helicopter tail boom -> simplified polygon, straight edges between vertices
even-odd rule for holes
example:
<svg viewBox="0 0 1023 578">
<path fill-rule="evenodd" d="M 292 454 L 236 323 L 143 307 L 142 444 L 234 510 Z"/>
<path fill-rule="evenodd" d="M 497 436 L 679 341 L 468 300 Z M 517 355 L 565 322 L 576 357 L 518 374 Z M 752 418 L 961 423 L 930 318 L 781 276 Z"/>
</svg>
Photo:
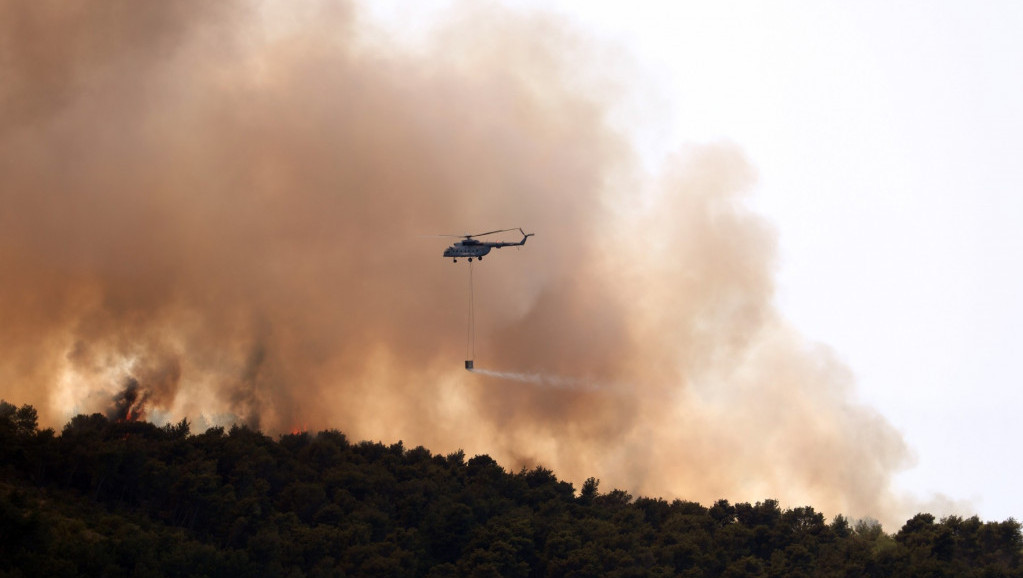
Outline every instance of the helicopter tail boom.
<svg viewBox="0 0 1023 578">
<path fill-rule="evenodd" d="M 527 234 L 520 228 L 519 229 L 520 233 L 522 233 L 523 237 L 521 241 L 517 242 L 505 242 L 487 243 L 492 247 L 498 248 L 508 246 L 521 246 L 525 244 L 528 238 L 536 234 L 531 233 Z"/>
</svg>

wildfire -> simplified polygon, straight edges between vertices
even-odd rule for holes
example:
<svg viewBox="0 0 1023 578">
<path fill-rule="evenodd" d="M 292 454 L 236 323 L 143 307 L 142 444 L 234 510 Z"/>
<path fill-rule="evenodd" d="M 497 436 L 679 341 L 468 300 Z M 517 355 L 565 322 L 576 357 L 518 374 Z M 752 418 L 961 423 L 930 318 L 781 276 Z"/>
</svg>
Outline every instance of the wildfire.
<svg viewBox="0 0 1023 578">
<path fill-rule="evenodd" d="M 133 377 L 128 377 L 124 388 L 112 398 L 112 405 L 106 416 L 113 421 L 126 422 L 132 422 L 144 419 L 146 415 L 145 404 L 148 398 L 148 393 L 142 391 L 138 381 Z"/>
</svg>

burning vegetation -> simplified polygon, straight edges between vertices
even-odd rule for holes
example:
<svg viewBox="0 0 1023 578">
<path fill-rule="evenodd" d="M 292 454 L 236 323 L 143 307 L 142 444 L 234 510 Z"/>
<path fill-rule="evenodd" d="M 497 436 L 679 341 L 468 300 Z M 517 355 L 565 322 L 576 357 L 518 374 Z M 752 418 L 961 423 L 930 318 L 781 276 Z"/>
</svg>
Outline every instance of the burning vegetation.
<svg viewBox="0 0 1023 578">
<path fill-rule="evenodd" d="M 146 418 L 145 406 L 148 396 L 146 392 L 140 390 L 139 382 L 134 377 L 129 377 L 126 381 L 124 388 L 113 397 L 111 407 L 106 413 L 107 418 L 113 421 L 132 422 Z"/>
</svg>

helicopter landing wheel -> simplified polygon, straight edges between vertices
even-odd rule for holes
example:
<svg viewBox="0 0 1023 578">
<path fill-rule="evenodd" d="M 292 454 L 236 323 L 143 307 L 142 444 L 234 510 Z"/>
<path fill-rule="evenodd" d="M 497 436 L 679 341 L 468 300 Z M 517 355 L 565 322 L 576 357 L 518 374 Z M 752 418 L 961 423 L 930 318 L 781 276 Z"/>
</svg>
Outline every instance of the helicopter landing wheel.
<svg viewBox="0 0 1023 578">
<path fill-rule="evenodd" d="M 453 262 L 456 263 L 457 263 L 457 259 L 453 259 Z"/>
</svg>

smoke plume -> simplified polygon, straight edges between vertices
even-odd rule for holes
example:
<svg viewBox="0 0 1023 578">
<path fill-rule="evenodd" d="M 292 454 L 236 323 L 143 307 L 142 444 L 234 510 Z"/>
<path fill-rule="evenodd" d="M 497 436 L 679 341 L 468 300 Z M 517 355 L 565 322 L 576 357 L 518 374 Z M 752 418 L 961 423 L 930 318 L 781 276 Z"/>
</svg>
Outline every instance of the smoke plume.
<svg viewBox="0 0 1023 578">
<path fill-rule="evenodd" d="M 856 402 L 851 374 L 826 347 L 805 340 L 780 319 L 773 303 L 776 232 L 743 204 L 756 175 L 736 147 L 719 143 L 682 150 L 654 177 L 643 171 L 627 136 L 614 128 L 615 83 L 601 77 L 598 49 L 557 19 L 467 2 L 425 47 L 394 49 L 352 3 L 292 4 L 40 0 L 0 4 L 0 352 L 0 395 L 37 406 L 43 423 L 58 427 L 74 413 L 117 409 L 126 385 L 151 409 L 204 424 L 222 416 L 275 432 L 340 428 L 356 439 L 401 440 L 440 452 L 489 453 L 509 469 L 542 464 L 578 485 L 589 476 L 638 494 L 699 500 L 776 498 L 787 504 L 882 518 L 903 514 L 890 482 L 909 454 L 897 431 L 874 411 Z M 477 365 L 499 374 L 463 371 L 468 285 L 466 264 L 440 258 L 446 241 L 423 237 L 513 227 L 537 233 L 526 247 L 497 249 L 475 266 Z"/>
</svg>

